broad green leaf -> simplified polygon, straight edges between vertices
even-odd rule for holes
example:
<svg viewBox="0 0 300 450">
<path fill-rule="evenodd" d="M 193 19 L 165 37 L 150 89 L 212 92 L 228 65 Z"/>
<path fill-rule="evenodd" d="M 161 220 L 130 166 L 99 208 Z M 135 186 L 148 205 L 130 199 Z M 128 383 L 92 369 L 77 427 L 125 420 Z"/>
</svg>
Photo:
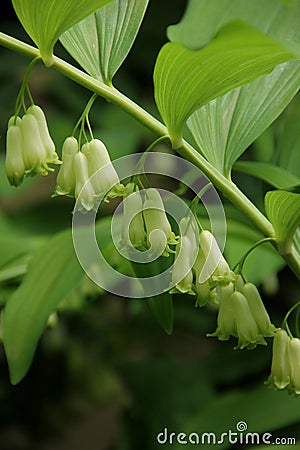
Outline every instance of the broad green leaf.
<svg viewBox="0 0 300 450">
<path fill-rule="evenodd" d="M 276 154 L 277 156 L 275 160 L 276 164 L 286 169 L 295 175 L 299 177 L 300 169 L 300 135 L 299 131 L 300 115 L 300 103 L 298 95 L 281 117 L 276 130 Z"/>
<path fill-rule="evenodd" d="M 278 0 L 189 0 L 185 14 L 180 23 L 168 27 L 167 34 L 171 41 L 180 43 L 185 46 L 192 49 L 199 49 L 208 43 L 215 35 L 222 26 L 233 20 L 242 20 L 273 36 L 278 36 L 277 30 L 282 28 L 282 23 L 286 24 L 284 31 L 284 38 L 290 41 L 300 41 L 299 18 L 300 8 L 300 4 L 299 0 L 293 0 L 286 2 Z"/>
<path fill-rule="evenodd" d="M 294 235 L 293 242 L 293 250 L 300 262 L 300 225 L 296 230 Z"/>
<path fill-rule="evenodd" d="M 207 159 L 224 174 L 228 177 L 233 164 L 247 148 L 280 114 L 298 91 L 300 84 L 300 64 L 296 62 L 290 62 L 277 68 L 269 75 L 261 78 L 206 105 L 198 111 L 194 113 L 188 121 L 188 125 L 195 139 L 200 150 Z M 242 0 L 190 0 L 185 14 L 180 23 L 168 28 L 168 35 L 172 41 L 178 42 L 191 48 L 199 48 L 211 40 L 221 26 L 231 20 L 243 20 L 275 39 L 283 42 L 285 47 L 295 47 L 300 41 L 299 23 L 300 17 L 300 1 L 283 2 L 279 0 Z"/>
<path fill-rule="evenodd" d="M 17 15 L 25 30 L 38 47 L 42 58 L 46 65 L 51 65 L 53 62 L 53 49 L 55 44 L 63 32 L 74 25 L 88 15 L 100 8 L 112 0 L 46 0 L 12 0 L 13 6 Z"/>
<path fill-rule="evenodd" d="M 11 382 L 16 385 L 25 375 L 29 368 L 39 339 L 47 323 L 50 314 L 55 311 L 68 294 L 82 281 L 84 273 L 79 263 L 74 249 L 71 231 L 67 230 L 59 233 L 45 243 L 34 255 L 29 265 L 28 272 L 22 284 L 9 298 L 6 304 L 2 321 L 4 346 L 10 372 Z M 120 265 L 127 270 L 126 264 L 127 260 L 119 262 L 117 258 L 119 254 L 114 254 L 111 248 L 111 223 L 110 216 L 97 221 L 95 229 L 96 236 L 106 259 L 113 258 L 116 266 Z M 82 227 L 78 232 L 82 240 L 86 239 L 86 228 Z M 97 265 L 93 270 L 102 270 Z M 116 278 L 115 282 L 120 281 Z"/>
<path fill-rule="evenodd" d="M 295 233 L 294 237 L 293 241 L 294 239 L 294 247 L 298 254 L 300 255 L 300 227 L 298 227 Z"/>
<path fill-rule="evenodd" d="M 292 245 L 294 234 L 300 222 L 300 194 L 292 193 L 280 190 L 268 192 L 265 197 L 265 206 L 267 215 L 274 227 L 275 233 L 279 251 L 282 254 L 286 254 L 292 252 Z"/>
<path fill-rule="evenodd" d="M 19 226 L 3 214 L 0 214 L 0 250 L 1 248 L 0 257 L 0 269 L 4 268 L 4 267 L 22 256 L 30 254 L 37 250 L 44 242 L 45 236 L 36 236 L 24 231 L 23 227 Z"/>
<path fill-rule="evenodd" d="M 194 113 L 188 120 L 188 126 L 199 148 L 206 158 L 225 175 L 229 177 L 232 166 L 239 157 L 249 146 L 278 116 L 285 108 L 298 91 L 300 84 L 300 63 L 294 61 L 280 65 L 274 69 L 272 73 L 256 80 L 246 86 L 227 93 L 226 95 L 211 102 Z"/>
<path fill-rule="evenodd" d="M 11 261 L 2 267 L 0 269 L 0 284 L 3 282 L 17 278 L 26 274 L 29 262 L 31 258 L 31 255 L 22 255 Z"/>
<path fill-rule="evenodd" d="M 177 43 L 168 43 L 161 49 L 156 62 L 154 73 L 155 98 L 160 113 L 168 128 L 174 148 L 180 147 L 182 143 L 182 132 L 184 124 L 192 113 L 212 100 L 223 95 L 229 91 L 252 81 L 256 78 L 269 72 L 278 64 L 295 58 L 295 56 L 273 40 L 254 28 L 241 22 L 233 22 L 223 27 L 216 36 L 204 49 L 196 51 L 190 50 Z"/>
<path fill-rule="evenodd" d="M 240 161 L 235 164 L 233 168 L 238 171 L 251 175 L 258 178 L 279 189 L 286 189 L 300 184 L 300 179 L 286 170 L 280 167 L 271 164 L 253 161 Z"/>
<path fill-rule="evenodd" d="M 148 4 L 149 0 L 115 0 L 110 3 L 78 23 L 62 35 L 60 39 L 62 43 L 67 50 L 82 67 L 92 76 L 110 85 L 113 77 L 125 59 L 133 44 L 139 29 Z"/>
<path fill-rule="evenodd" d="M 7 287 L 5 286 L 0 288 L 0 307 L 2 308 L 5 304 L 11 295 L 12 295 L 13 289 L 11 286 Z"/>
<path fill-rule="evenodd" d="M 273 124 L 267 128 L 253 143 L 252 150 L 254 159 L 261 162 L 265 163 L 269 163 L 274 155 L 275 149 L 275 138 L 274 134 L 275 128 L 274 124 Z"/>
<path fill-rule="evenodd" d="M 17 384 L 25 375 L 31 363 L 37 343 L 46 325 L 49 316 L 55 310 L 59 303 L 74 287 L 80 280 L 83 273 L 74 251 L 71 233 L 69 230 L 53 237 L 36 253 L 31 262 L 29 270 L 25 280 L 9 299 L 6 305 L 2 319 L 4 347 L 8 362 L 12 384 Z"/>
<path fill-rule="evenodd" d="M 167 334 L 172 334 L 173 328 L 173 321 L 174 317 L 173 306 L 173 296 L 167 292 L 161 294 L 147 299 L 148 304 L 152 312 L 156 318 Z M 162 256 L 157 259 L 149 263 L 142 263 L 132 262 L 132 266 L 137 277 L 140 278 L 154 276 L 164 271 L 169 267 L 173 260 L 171 257 L 167 258 Z"/>
<path fill-rule="evenodd" d="M 173 322 L 174 318 L 173 305 L 173 296 L 168 293 L 163 293 L 159 295 L 151 298 L 147 298 L 147 301 L 151 310 L 167 334 L 171 335 L 173 331 Z"/>
</svg>

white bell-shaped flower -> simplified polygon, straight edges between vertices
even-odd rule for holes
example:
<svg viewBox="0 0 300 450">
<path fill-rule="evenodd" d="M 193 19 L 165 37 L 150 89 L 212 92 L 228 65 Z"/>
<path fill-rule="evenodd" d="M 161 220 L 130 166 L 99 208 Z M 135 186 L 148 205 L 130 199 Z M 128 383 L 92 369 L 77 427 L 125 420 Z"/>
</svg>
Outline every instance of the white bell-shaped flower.
<svg viewBox="0 0 300 450">
<path fill-rule="evenodd" d="M 25 173 L 25 165 L 24 161 L 23 150 L 22 133 L 20 127 L 21 120 L 18 116 L 16 119 L 13 115 L 8 124 L 8 129 L 6 139 L 6 155 L 5 166 L 6 174 L 10 184 L 14 186 L 18 186 L 22 183 Z"/>
<path fill-rule="evenodd" d="M 92 185 L 89 178 L 88 165 L 87 158 L 82 152 L 78 152 L 74 157 L 74 169 L 76 182 L 75 187 L 75 197 L 79 205 L 78 209 L 82 211 L 89 211 L 93 209 L 96 204 L 95 197 L 95 193 Z"/>
<path fill-rule="evenodd" d="M 143 209 L 143 214 L 147 233 L 148 245 L 151 246 L 151 243 L 149 237 L 152 233 L 152 246 L 159 248 L 161 246 L 162 240 L 160 233 L 153 234 L 153 230 L 161 230 L 165 236 L 167 245 L 165 246 L 164 256 L 168 256 L 169 252 L 172 252 L 168 245 L 176 245 L 178 242 L 178 240 L 173 232 L 165 211 L 164 205 L 160 194 L 158 190 L 154 188 L 150 188 L 146 190 L 146 198 L 144 202 Z M 157 245 L 154 244 L 157 239 Z"/>
<path fill-rule="evenodd" d="M 246 297 L 252 315 L 259 329 L 259 331 L 263 336 L 268 337 L 274 336 L 274 333 L 276 329 L 274 325 L 271 323 L 270 318 L 265 308 L 258 290 L 254 284 L 250 283 L 246 283 L 241 287 L 240 292 Z"/>
<path fill-rule="evenodd" d="M 82 150 L 86 157 L 88 162 L 88 168 L 90 176 L 94 175 L 91 181 L 96 195 L 102 195 L 104 194 L 113 197 L 122 194 L 124 187 L 120 183 L 118 175 L 112 164 L 109 154 L 103 142 L 98 139 L 92 139 L 90 142 L 83 145 Z"/>
<path fill-rule="evenodd" d="M 224 277 L 228 276 L 231 272 L 228 264 L 222 254 L 215 238 L 211 232 L 207 230 L 203 230 L 200 234 L 200 248 L 205 259 L 201 273 L 199 275 L 199 282 L 202 283 L 209 279 L 210 277 L 214 276 L 216 279 L 220 277 Z"/>
<path fill-rule="evenodd" d="M 254 348 L 259 344 L 266 345 L 266 341 L 261 333 L 249 307 L 246 297 L 238 291 L 234 291 L 234 284 L 232 282 L 227 286 L 218 286 L 220 293 L 220 307 L 218 317 L 218 324 L 216 332 L 208 336 L 217 337 L 221 340 L 228 340 L 231 336 L 238 339 L 238 345 L 235 347 L 241 349 L 245 348 L 250 349 Z"/>
<path fill-rule="evenodd" d="M 174 286 L 170 291 L 170 293 L 187 293 L 191 295 L 195 294 L 193 290 L 193 278 L 192 267 L 193 263 L 192 254 L 192 245 L 189 236 L 185 235 L 181 236 L 180 240 L 176 248 L 175 259 L 172 271 L 172 285 Z"/>
<path fill-rule="evenodd" d="M 74 166 L 74 158 L 78 151 L 78 143 L 75 137 L 69 137 L 65 139 L 62 149 L 62 164 L 59 170 L 56 181 L 56 185 L 54 195 L 66 195 L 71 197 L 75 197 L 75 190 L 76 182 Z"/>
<path fill-rule="evenodd" d="M 291 372 L 290 371 L 291 382 L 288 388 L 290 393 L 294 393 L 299 396 L 300 392 L 300 339 L 296 338 L 292 338 L 289 342 L 288 352 L 290 368 Z"/>
<path fill-rule="evenodd" d="M 48 127 L 45 115 L 42 109 L 37 105 L 32 105 L 27 110 L 26 114 L 31 114 L 36 118 L 39 129 L 41 140 L 44 146 L 46 153 L 46 159 L 48 163 L 60 164 L 59 158 L 55 150 L 55 145 L 49 133 Z"/>
<path fill-rule="evenodd" d="M 38 173 L 44 176 L 48 174 L 48 171 L 53 171 L 53 169 L 49 168 L 47 164 L 47 157 L 45 148 L 42 142 L 37 121 L 33 115 L 29 114 L 25 114 L 22 119 L 21 125 L 23 144 L 23 151 L 25 166 L 25 170 L 26 174 L 31 175 Z"/>
<path fill-rule="evenodd" d="M 142 250 L 146 250 L 146 234 L 144 225 L 143 214 L 143 204 L 141 196 L 139 191 L 131 193 L 129 196 L 124 197 L 123 202 L 123 221 L 122 225 L 123 237 L 123 241 L 126 245 L 130 242 L 132 246 L 138 249 Z"/>
<path fill-rule="evenodd" d="M 288 335 L 285 330 L 281 329 L 275 334 L 273 341 L 273 353 L 272 358 L 271 373 L 267 381 L 267 385 L 268 384 L 276 389 L 283 389 L 287 387 L 290 383 L 291 379 L 291 358 L 289 354 L 290 337 Z"/>
</svg>

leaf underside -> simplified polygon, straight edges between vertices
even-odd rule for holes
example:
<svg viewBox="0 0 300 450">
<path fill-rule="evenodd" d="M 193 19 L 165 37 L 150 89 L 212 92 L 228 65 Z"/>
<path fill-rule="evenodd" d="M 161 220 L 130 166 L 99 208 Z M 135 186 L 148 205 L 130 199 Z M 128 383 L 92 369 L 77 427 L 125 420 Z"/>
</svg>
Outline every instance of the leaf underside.
<svg viewBox="0 0 300 450">
<path fill-rule="evenodd" d="M 139 29 L 148 4 L 149 0 L 115 0 L 84 19 L 65 32 L 59 39 L 67 50 L 74 58 L 86 71 L 90 75 L 110 85 L 115 74 L 125 59 L 133 44 Z"/>
<path fill-rule="evenodd" d="M 188 126 L 195 140 L 199 150 L 219 171 L 229 178 L 233 164 L 240 156 L 269 126 L 285 108 L 298 91 L 300 84 L 300 62 L 293 61 L 281 65 L 273 70 L 270 74 L 260 78 L 207 104 L 193 114 L 188 120 Z M 283 2 L 279 0 L 242 0 L 191 0 L 184 16 L 180 23 L 168 28 L 168 35 L 171 40 L 193 49 L 200 48 L 209 42 L 223 25 L 232 20 L 243 20 L 253 26 L 282 43 L 287 47 L 295 50 L 299 47 L 300 37 L 299 21 L 300 17 L 300 1 Z"/>
<path fill-rule="evenodd" d="M 197 51 L 190 50 L 177 43 L 167 43 L 160 52 L 157 59 L 154 72 L 155 99 L 160 113 L 168 128 L 174 148 L 180 147 L 182 143 L 182 132 L 184 124 L 192 113 L 212 100 L 225 94 L 229 91 L 252 81 L 256 78 L 271 71 L 276 65 L 295 58 L 295 56 L 278 43 L 252 27 L 242 22 L 232 22 L 221 29 L 214 40 L 209 43 L 205 48 Z"/>
<path fill-rule="evenodd" d="M 277 240 L 279 252 L 283 254 L 290 253 L 292 250 L 292 243 L 295 232 L 300 223 L 300 194 L 293 193 L 280 190 L 268 192 L 265 197 L 265 206 L 267 215 L 274 227 L 276 239 Z"/>
</svg>

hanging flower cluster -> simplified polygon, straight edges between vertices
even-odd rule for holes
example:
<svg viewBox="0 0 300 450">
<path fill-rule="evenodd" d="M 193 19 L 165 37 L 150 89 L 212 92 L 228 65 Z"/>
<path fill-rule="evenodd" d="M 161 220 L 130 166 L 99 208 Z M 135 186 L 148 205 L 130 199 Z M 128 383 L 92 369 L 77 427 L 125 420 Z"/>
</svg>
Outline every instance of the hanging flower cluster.
<svg viewBox="0 0 300 450">
<path fill-rule="evenodd" d="M 76 198 L 79 202 L 79 210 L 85 211 L 89 211 L 97 206 L 99 197 L 115 197 L 124 193 L 124 187 L 120 182 L 116 171 L 113 166 L 108 152 L 103 142 L 98 139 L 93 139 L 82 146 L 80 151 L 78 143 L 75 137 L 68 137 L 64 142 L 62 150 L 62 163 L 57 178 L 54 196 L 61 195 L 65 195 Z"/>
<path fill-rule="evenodd" d="M 273 354 L 271 370 L 271 374 L 266 382 L 269 386 L 280 390 L 287 389 L 289 393 L 300 394 L 300 338 L 291 338 L 284 329 L 279 329 L 276 334 L 273 341 Z"/>
<path fill-rule="evenodd" d="M 238 345 L 235 347 L 241 349 L 245 348 L 250 349 L 255 348 L 258 344 L 267 345 L 264 338 L 274 336 L 276 329 L 272 323 L 264 306 L 257 288 L 251 283 L 246 283 L 241 285 L 241 279 L 236 282 L 230 283 L 226 286 L 218 286 L 219 296 L 219 310 L 217 322 L 217 328 L 215 333 L 208 335 L 217 337 L 221 340 L 228 340 L 231 336 L 238 339 Z"/>
<path fill-rule="evenodd" d="M 141 251 L 151 249 L 154 254 L 166 256 L 174 252 L 169 245 L 177 245 L 178 239 L 172 229 L 166 214 L 162 198 L 158 190 L 154 188 L 149 188 L 144 191 L 145 199 L 143 200 L 139 190 L 132 192 L 124 199 L 123 209 L 123 244 L 132 246 Z"/>
<path fill-rule="evenodd" d="M 61 164 L 55 150 L 55 146 L 50 136 L 45 116 L 41 108 L 36 105 L 32 105 L 27 110 L 23 117 L 15 116 L 11 117 L 8 123 L 7 139 L 6 144 L 6 157 L 5 166 L 8 179 L 11 185 L 18 186 L 22 183 L 24 176 L 33 176 L 37 174 L 45 176 L 54 169 L 50 168 L 47 164 Z"/>
<path fill-rule="evenodd" d="M 251 283 L 245 283 L 241 276 L 235 274 L 231 269 L 223 256 L 213 235 L 207 230 L 200 231 L 199 240 L 199 248 L 195 256 L 195 235 L 191 225 L 185 228 L 186 232 L 181 237 L 176 253 L 176 257 L 172 274 L 172 281 L 175 285 L 169 293 L 185 293 L 197 295 L 196 305 L 203 306 L 208 303 L 219 304 L 219 309 L 216 332 L 208 336 L 216 336 L 221 340 L 228 340 L 231 336 L 238 339 L 238 344 L 236 348 L 245 348 L 250 349 L 254 348 L 259 344 L 266 345 L 265 337 L 273 337 L 276 329 L 272 324 L 256 287 Z M 179 257 L 181 251 L 181 260 Z M 185 224 L 181 222 L 181 226 Z"/>
</svg>

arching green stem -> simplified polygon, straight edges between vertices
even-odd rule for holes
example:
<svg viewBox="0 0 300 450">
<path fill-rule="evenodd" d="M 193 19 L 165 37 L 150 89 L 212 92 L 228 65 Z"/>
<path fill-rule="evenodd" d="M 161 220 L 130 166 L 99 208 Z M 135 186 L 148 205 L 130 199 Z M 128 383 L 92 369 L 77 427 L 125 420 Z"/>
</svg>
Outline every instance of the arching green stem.
<svg viewBox="0 0 300 450">
<path fill-rule="evenodd" d="M 290 337 L 293 338 L 293 336 L 291 332 L 287 320 L 288 322 L 289 317 L 294 310 L 300 307 L 300 301 L 297 302 L 297 303 L 293 305 L 293 306 L 287 313 L 282 323 L 282 326 L 280 326 L 284 329 L 285 328 Z M 297 326 L 296 329 L 296 333 L 298 329 L 298 327 Z M 298 309 L 297 314 L 299 310 L 300 309 Z M 298 313 L 297 316 L 298 318 Z"/>
<path fill-rule="evenodd" d="M 276 240 L 273 238 L 265 238 L 255 243 L 243 256 L 238 263 L 234 266 L 233 270 L 236 270 L 234 269 L 238 268 L 240 274 L 243 276 L 242 271 L 243 273 L 243 268 L 246 260 L 250 253 L 259 246 L 267 242 L 276 243 Z"/>
</svg>

